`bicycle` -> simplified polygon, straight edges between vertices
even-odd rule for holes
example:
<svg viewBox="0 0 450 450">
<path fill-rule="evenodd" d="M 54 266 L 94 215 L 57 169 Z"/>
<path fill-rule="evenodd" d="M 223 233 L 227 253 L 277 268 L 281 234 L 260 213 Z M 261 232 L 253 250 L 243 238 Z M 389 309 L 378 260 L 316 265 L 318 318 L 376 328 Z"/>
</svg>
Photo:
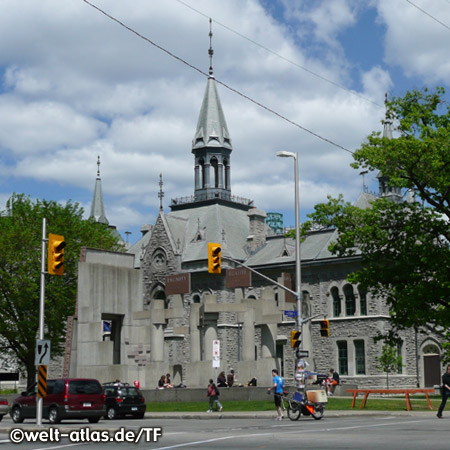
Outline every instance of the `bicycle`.
<svg viewBox="0 0 450 450">
<path fill-rule="evenodd" d="M 306 398 L 301 392 L 296 392 L 292 394 L 283 392 L 282 399 L 283 410 L 287 410 L 287 414 L 290 420 L 295 421 L 300 419 L 301 415 L 307 416 L 311 415 L 315 420 L 319 420 L 324 416 L 326 400 L 326 394 L 322 391 L 306 391 Z M 313 397 L 323 401 L 312 401 Z M 312 398 L 308 400 L 308 396 Z"/>
</svg>

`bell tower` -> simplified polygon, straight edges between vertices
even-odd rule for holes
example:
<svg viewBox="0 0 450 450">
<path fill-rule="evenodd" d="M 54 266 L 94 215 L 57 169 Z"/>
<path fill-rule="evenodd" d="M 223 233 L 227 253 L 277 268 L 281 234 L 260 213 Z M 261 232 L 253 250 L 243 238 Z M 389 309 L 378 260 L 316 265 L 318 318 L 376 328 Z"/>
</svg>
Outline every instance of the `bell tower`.
<svg viewBox="0 0 450 450">
<path fill-rule="evenodd" d="M 218 198 L 225 200 L 231 200 L 231 185 L 230 158 L 232 150 L 232 145 L 220 99 L 217 90 L 213 70 L 213 56 L 211 18 L 210 21 L 210 47 L 208 51 L 210 62 L 209 74 L 194 138 L 192 142 L 192 152 L 195 158 L 195 187 L 194 196 L 196 202 Z"/>
</svg>

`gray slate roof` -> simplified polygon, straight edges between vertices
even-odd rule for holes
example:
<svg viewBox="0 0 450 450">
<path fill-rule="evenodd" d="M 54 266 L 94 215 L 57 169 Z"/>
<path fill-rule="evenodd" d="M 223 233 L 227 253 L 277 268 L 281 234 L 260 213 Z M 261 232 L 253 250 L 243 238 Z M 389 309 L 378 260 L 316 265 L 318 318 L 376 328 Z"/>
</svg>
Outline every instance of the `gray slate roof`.
<svg viewBox="0 0 450 450">
<path fill-rule="evenodd" d="M 208 79 L 199 116 L 195 135 L 192 144 L 193 150 L 205 147 L 223 147 L 232 150 L 231 141 L 226 122 L 225 117 L 215 83 L 214 77 L 210 76 Z"/>
</svg>

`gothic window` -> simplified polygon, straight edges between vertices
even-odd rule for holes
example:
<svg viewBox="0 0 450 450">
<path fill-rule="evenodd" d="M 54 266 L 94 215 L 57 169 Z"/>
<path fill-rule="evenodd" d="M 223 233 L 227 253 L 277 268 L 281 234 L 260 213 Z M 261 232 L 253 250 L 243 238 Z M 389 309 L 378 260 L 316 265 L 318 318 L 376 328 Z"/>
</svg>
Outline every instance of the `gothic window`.
<svg viewBox="0 0 450 450">
<path fill-rule="evenodd" d="M 156 271 L 162 271 L 166 269 L 167 263 L 167 259 L 166 254 L 163 249 L 158 249 L 153 253 L 151 265 L 153 270 Z"/>
<path fill-rule="evenodd" d="M 365 375 L 366 371 L 365 356 L 365 345 L 364 340 L 356 340 L 354 341 L 355 353 L 355 361 L 356 375 Z"/>
<path fill-rule="evenodd" d="M 338 351 L 338 364 L 339 368 L 338 371 L 340 375 L 348 375 L 348 355 L 347 342 L 345 341 L 339 341 L 338 343 L 337 341 Z"/>
<path fill-rule="evenodd" d="M 353 316 L 355 315 L 356 307 L 356 301 L 354 293 L 353 288 L 350 284 L 348 284 L 344 286 L 343 290 L 345 298 L 345 302 L 346 316 Z"/>
<path fill-rule="evenodd" d="M 213 168 L 214 180 L 214 181 L 211 185 L 218 189 L 219 185 L 219 168 L 218 161 L 216 157 L 212 157 L 210 161 L 211 167 Z"/>
<path fill-rule="evenodd" d="M 198 163 L 200 167 L 200 173 L 201 179 L 199 185 L 203 188 L 205 188 L 205 165 L 204 160 L 205 159 L 201 158 Z"/>
<path fill-rule="evenodd" d="M 199 294 L 194 294 L 193 296 L 192 294 L 191 301 L 193 303 L 200 303 L 201 299 Z"/>
<path fill-rule="evenodd" d="M 229 190 L 230 189 L 229 182 L 229 163 L 228 159 L 224 159 L 223 164 L 224 169 L 225 173 L 225 182 L 224 180 L 225 189 Z"/>
<path fill-rule="evenodd" d="M 333 303 L 333 316 L 338 318 L 341 314 L 341 302 L 338 289 L 337 287 L 332 287 L 331 290 L 332 299 Z"/>
<path fill-rule="evenodd" d="M 364 290 L 360 287 L 358 287 L 359 296 L 360 300 L 360 315 L 367 315 L 367 294 L 365 290 Z"/>
</svg>

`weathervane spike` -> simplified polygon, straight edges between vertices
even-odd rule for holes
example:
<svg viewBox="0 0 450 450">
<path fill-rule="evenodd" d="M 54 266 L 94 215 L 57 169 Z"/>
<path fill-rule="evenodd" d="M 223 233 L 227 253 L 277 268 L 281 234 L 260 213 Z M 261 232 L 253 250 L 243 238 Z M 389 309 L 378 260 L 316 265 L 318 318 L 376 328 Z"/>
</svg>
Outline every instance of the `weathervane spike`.
<svg viewBox="0 0 450 450">
<path fill-rule="evenodd" d="M 210 59 L 209 76 L 212 77 L 213 75 L 213 57 L 214 51 L 212 47 L 212 38 L 213 34 L 212 31 L 212 18 L 209 19 L 210 29 L 209 33 L 210 43 L 210 47 L 208 51 L 208 52 Z"/>
<path fill-rule="evenodd" d="M 162 173 L 160 173 L 160 180 L 159 182 L 160 190 L 158 194 L 158 196 L 160 200 L 160 211 L 163 211 L 163 203 L 164 193 L 162 189 L 163 186 Z"/>
<path fill-rule="evenodd" d="M 98 166 L 97 171 L 97 178 L 100 178 L 100 155 L 98 155 L 97 166 Z"/>
</svg>

